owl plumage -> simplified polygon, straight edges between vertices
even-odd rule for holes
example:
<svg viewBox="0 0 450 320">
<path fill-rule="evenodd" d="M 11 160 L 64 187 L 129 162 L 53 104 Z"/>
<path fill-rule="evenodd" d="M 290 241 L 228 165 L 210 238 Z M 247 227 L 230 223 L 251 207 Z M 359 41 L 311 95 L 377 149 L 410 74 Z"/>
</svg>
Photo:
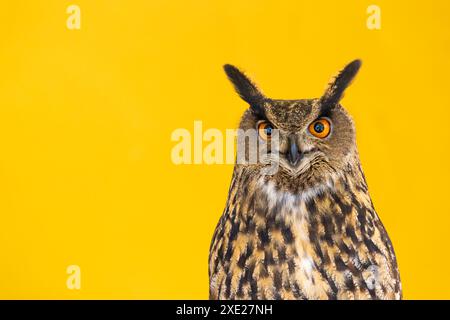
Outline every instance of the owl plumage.
<svg viewBox="0 0 450 320">
<path fill-rule="evenodd" d="M 215 230 L 210 248 L 209 261 L 210 299 L 401 299 L 402 293 L 397 263 L 392 244 L 383 225 L 374 209 L 360 163 L 355 140 L 355 129 L 351 118 L 339 103 L 344 91 L 356 74 L 361 64 L 359 60 L 355 60 L 344 68 L 329 84 L 323 96 L 317 99 L 291 100 L 276 100 L 265 97 L 253 82 L 234 66 L 226 65 L 225 70 L 238 93 L 250 106 L 243 114 L 240 125 L 243 130 L 263 128 L 268 135 L 267 127 L 279 130 L 279 168 L 274 174 L 267 174 L 262 171 L 268 163 L 239 163 L 235 166 L 225 209 Z M 259 144 L 270 143 L 259 136 Z M 328 126 L 328 134 L 324 137 L 324 125 Z"/>
</svg>

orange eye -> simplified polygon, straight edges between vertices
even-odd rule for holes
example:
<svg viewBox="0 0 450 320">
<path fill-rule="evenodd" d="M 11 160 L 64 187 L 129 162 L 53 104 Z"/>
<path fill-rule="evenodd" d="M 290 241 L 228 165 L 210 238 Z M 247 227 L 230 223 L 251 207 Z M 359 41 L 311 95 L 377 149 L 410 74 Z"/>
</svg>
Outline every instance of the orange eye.
<svg viewBox="0 0 450 320">
<path fill-rule="evenodd" d="M 329 135 L 331 126 L 330 122 L 326 119 L 324 118 L 320 118 L 311 123 L 308 128 L 309 132 L 316 137 L 323 139 Z"/>
<path fill-rule="evenodd" d="M 272 125 L 268 122 L 267 121 L 263 121 L 258 124 L 258 132 L 261 138 L 266 141 L 270 139 L 273 131 L 274 129 Z"/>
</svg>

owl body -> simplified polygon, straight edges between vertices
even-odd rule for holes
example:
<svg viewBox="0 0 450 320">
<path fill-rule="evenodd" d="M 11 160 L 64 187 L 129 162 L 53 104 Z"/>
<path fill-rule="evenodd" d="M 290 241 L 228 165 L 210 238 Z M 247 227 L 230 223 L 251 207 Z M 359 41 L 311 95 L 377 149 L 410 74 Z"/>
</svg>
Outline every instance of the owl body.
<svg viewBox="0 0 450 320">
<path fill-rule="evenodd" d="M 353 121 L 339 103 L 344 90 L 359 69 L 359 60 L 347 66 L 329 85 L 322 98 L 307 100 L 274 100 L 266 98 L 249 79 L 234 67 L 227 66 L 225 70 L 241 97 L 251 105 L 243 115 L 240 129 L 260 128 L 262 120 L 265 133 L 279 130 L 278 160 L 279 168 L 275 173 L 267 174 L 263 170 L 269 163 L 236 164 L 234 170 L 226 206 L 214 233 L 210 249 L 209 261 L 210 299 L 400 299 L 402 294 L 397 264 L 392 244 L 373 206 L 356 148 Z M 261 143 L 271 144 L 266 134 L 261 136 Z M 329 125 L 327 136 L 322 134 Z M 271 130 L 266 130 L 269 123 Z"/>
</svg>

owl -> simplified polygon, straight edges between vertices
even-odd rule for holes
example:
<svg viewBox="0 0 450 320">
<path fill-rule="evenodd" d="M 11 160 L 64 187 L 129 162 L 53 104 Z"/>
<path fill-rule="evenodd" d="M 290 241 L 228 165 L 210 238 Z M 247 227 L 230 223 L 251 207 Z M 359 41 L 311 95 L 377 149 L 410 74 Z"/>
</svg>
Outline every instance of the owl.
<svg viewBox="0 0 450 320">
<path fill-rule="evenodd" d="M 278 135 L 277 151 L 278 157 L 265 161 L 236 163 L 234 169 L 225 209 L 217 225 L 211 242 L 209 256 L 209 299 L 402 299 L 402 292 L 400 278 L 393 246 L 385 229 L 374 208 L 360 162 L 355 139 L 355 128 L 351 117 L 340 103 L 343 93 L 360 69 L 361 60 L 354 60 L 332 78 L 321 98 L 293 100 L 270 99 L 239 69 L 231 65 L 225 65 L 224 69 L 238 94 L 249 106 L 242 116 L 239 129 L 246 130 L 253 129 L 258 135 L 258 145 L 267 145 L 269 156 L 274 132 Z M 273 161 L 277 161 L 277 170 L 269 174 L 265 170 Z"/>
</svg>

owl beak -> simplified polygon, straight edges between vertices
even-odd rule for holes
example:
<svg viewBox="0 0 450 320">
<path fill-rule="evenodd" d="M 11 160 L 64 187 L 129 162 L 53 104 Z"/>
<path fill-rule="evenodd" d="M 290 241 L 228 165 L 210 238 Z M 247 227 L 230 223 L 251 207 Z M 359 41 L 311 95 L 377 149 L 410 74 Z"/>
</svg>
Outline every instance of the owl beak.
<svg viewBox="0 0 450 320">
<path fill-rule="evenodd" d="M 298 148 L 295 137 L 290 137 L 289 140 L 289 152 L 287 155 L 287 159 L 292 166 L 296 166 L 299 161 L 301 157 L 301 155 Z"/>
</svg>

